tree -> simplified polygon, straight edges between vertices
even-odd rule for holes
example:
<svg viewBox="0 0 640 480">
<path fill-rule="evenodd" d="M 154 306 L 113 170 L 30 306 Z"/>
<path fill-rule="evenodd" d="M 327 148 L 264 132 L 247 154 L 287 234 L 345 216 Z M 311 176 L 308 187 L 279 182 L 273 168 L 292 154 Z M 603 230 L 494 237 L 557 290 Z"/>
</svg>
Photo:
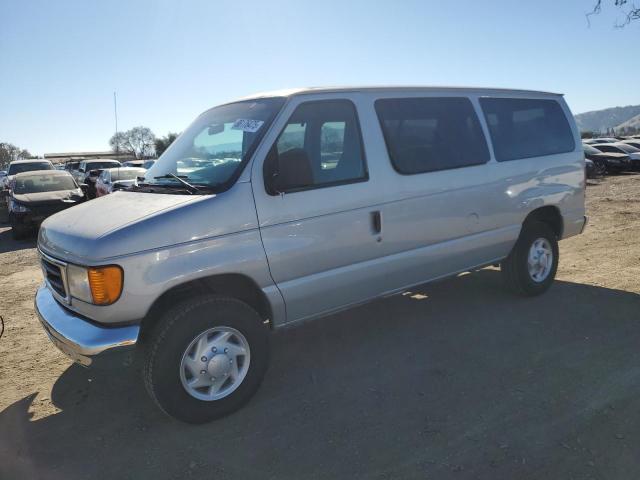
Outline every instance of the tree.
<svg viewBox="0 0 640 480">
<path fill-rule="evenodd" d="M 10 143 L 6 142 L 0 142 L 0 166 L 6 166 L 11 162 L 16 160 L 25 159 L 31 158 L 32 156 L 28 150 L 20 148 Z"/>
<path fill-rule="evenodd" d="M 156 138 L 155 143 L 155 151 L 158 158 L 180 134 L 169 132 L 166 136 L 162 137 Z"/>
<path fill-rule="evenodd" d="M 134 156 L 138 159 L 148 158 L 154 155 L 155 134 L 147 127 L 139 126 L 124 132 L 118 132 L 113 135 L 109 141 L 109 143 L 113 151 L 119 153 L 126 153 Z"/>
<path fill-rule="evenodd" d="M 618 27 L 623 27 L 636 20 L 640 20 L 640 7 L 637 7 L 634 3 L 630 3 L 629 0 L 612 0 L 614 6 L 623 11 L 624 21 L 615 25 Z M 592 15 L 597 15 L 602 11 L 603 5 L 603 0 L 596 0 L 595 4 L 591 12 L 587 13 L 587 19 Z"/>
</svg>

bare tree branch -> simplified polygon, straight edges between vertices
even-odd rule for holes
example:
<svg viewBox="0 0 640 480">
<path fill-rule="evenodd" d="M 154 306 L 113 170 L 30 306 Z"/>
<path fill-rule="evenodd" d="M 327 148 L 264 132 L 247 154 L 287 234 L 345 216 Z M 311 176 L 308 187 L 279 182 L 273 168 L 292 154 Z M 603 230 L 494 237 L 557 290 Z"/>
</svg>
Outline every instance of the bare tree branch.
<svg viewBox="0 0 640 480">
<path fill-rule="evenodd" d="M 621 22 L 616 21 L 615 28 L 622 28 L 636 20 L 640 20 L 640 8 L 628 0 L 613 0 L 613 5 L 622 11 L 624 15 L 624 20 Z M 596 0 L 592 10 L 586 14 L 587 23 L 590 28 L 591 25 L 590 16 L 601 14 L 603 6 L 603 0 Z"/>
</svg>

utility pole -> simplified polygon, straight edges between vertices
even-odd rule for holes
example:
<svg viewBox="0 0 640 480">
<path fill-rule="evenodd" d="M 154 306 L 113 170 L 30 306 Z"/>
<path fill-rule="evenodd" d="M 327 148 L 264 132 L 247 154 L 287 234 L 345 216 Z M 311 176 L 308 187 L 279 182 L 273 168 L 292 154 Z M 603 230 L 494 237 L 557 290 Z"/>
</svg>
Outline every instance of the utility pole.
<svg viewBox="0 0 640 480">
<path fill-rule="evenodd" d="M 116 141 L 117 139 L 118 127 L 117 106 L 117 99 L 116 92 L 115 90 L 113 94 L 114 102 L 114 107 L 115 127 L 115 131 Z M 116 153 L 119 158 L 119 143 L 116 143 Z"/>
</svg>

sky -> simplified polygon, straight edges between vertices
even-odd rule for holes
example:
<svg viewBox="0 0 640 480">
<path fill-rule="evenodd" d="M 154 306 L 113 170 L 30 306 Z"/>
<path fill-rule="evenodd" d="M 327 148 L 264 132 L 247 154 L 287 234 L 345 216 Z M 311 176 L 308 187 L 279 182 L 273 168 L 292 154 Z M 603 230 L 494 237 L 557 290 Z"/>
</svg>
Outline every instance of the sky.
<svg viewBox="0 0 640 480">
<path fill-rule="evenodd" d="M 182 130 L 201 112 L 217 104 L 257 92 L 290 87 L 347 85 L 434 85 L 483 86 L 545 90 L 564 93 L 573 113 L 640 103 L 640 63 L 637 58 L 640 35 L 640 21 L 621 29 L 614 25 L 623 18 L 611 0 L 605 0 L 604 12 L 587 22 L 586 15 L 596 0 L 477 1 L 393 0 L 120 0 L 98 1 L 74 0 L 0 0 L 0 139 L 36 153 L 107 150 L 109 137 L 115 132 L 113 92 L 117 91 L 119 131 L 143 124 L 159 136 Z"/>
</svg>

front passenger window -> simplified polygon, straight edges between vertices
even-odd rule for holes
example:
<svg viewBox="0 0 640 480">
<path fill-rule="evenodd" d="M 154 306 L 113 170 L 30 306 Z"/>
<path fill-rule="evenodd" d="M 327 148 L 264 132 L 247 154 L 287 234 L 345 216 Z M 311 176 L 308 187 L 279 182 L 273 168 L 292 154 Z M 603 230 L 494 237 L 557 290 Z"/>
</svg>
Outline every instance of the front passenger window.
<svg viewBox="0 0 640 480">
<path fill-rule="evenodd" d="M 349 101 L 325 101 L 302 103 L 293 113 L 269 154 L 264 165 L 265 186 L 270 194 L 299 191 L 307 189 L 332 186 L 364 180 L 368 178 L 363 154 L 360 130 L 354 105 Z"/>
</svg>

